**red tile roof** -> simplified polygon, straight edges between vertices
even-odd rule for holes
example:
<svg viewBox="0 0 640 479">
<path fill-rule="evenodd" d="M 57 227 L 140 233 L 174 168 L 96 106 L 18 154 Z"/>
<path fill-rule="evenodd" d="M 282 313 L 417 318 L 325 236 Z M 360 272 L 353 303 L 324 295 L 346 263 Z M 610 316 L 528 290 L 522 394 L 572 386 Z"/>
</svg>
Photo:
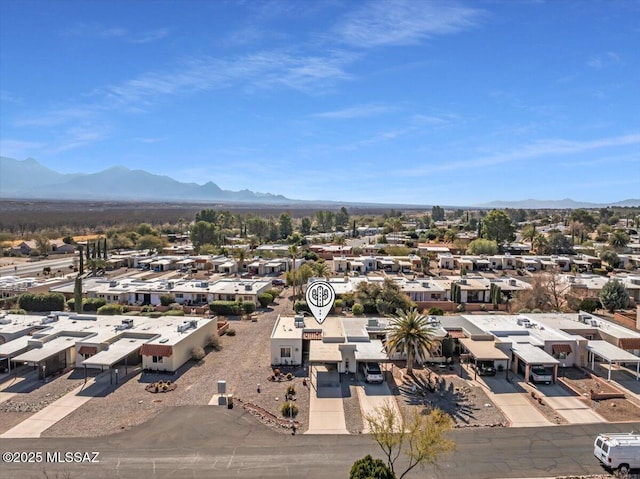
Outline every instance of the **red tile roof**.
<svg viewBox="0 0 640 479">
<path fill-rule="evenodd" d="M 141 348 L 141 355 L 148 356 L 155 356 L 168 357 L 172 356 L 172 346 L 156 344 L 143 344 Z"/>
<path fill-rule="evenodd" d="M 302 339 L 305 340 L 322 340 L 322 332 L 304 332 L 303 335 Z"/>
<path fill-rule="evenodd" d="M 466 336 L 462 330 L 448 330 L 448 335 L 452 338 L 456 339 L 465 338 Z"/>
<path fill-rule="evenodd" d="M 640 338 L 621 338 L 619 341 L 619 346 L 621 349 L 630 350 L 640 349 Z"/>
<path fill-rule="evenodd" d="M 97 347 L 89 346 L 81 346 L 78 351 L 79 354 L 84 355 L 86 356 L 87 354 L 91 355 L 95 355 L 97 351 Z"/>
<path fill-rule="evenodd" d="M 571 345 L 567 344 L 553 344 L 552 346 L 552 350 L 553 354 L 564 353 L 570 354 L 572 351 Z"/>
</svg>

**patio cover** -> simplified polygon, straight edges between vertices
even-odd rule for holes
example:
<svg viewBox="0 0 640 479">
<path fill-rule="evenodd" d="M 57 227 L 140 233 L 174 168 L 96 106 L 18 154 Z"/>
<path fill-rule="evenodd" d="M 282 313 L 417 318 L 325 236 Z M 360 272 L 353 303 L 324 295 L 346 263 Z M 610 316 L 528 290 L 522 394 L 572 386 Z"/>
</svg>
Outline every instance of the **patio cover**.
<svg viewBox="0 0 640 479">
<path fill-rule="evenodd" d="M 369 342 L 356 343 L 355 358 L 358 361 L 365 361 L 386 362 L 390 360 L 383 345 L 381 340 L 372 340 Z"/>
<path fill-rule="evenodd" d="M 476 360 L 505 360 L 509 359 L 508 355 L 496 347 L 494 341 L 476 341 L 469 338 L 460 338 L 459 341 L 470 353 Z"/>
<path fill-rule="evenodd" d="M 34 363 L 38 363 L 75 346 L 75 342 L 82 338 L 77 337 L 61 336 L 43 344 L 43 347 L 32 349 L 14 358 L 13 361 L 29 362 Z"/>
<path fill-rule="evenodd" d="M 519 343 L 512 346 L 512 351 L 527 364 L 534 365 L 543 365 L 547 366 L 560 364 L 559 360 L 555 359 L 541 348 L 528 343 Z"/>
<path fill-rule="evenodd" d="M 595 357 L 596 355 L 602 358 L 610 364 L 613 363 L 636 363 L 636 380 L 640 380 L 640 357 L 639 357 L 612 344 L 602 340 L 589 340 L 586 349 L 592 353 L 592 364 L 591 368 L 593 371 L 595 364 Z M 611 380 L 611 368 L 609 368 L 608 375 L 608 380 Z"/>
<path fill-rule="evenodd" d="M 138 349 L 150 339 L 134 338 L 123 338 L 113 343 L 106 349 L 81 362 L 84 366 L 95 367 L 100 367 L 104 366 L 109 367 L 119 362 Z"/>
<path fill-rule="evenodd" d="M 318 341 L 310 341 L 309 360 L 310 363 L 342 362 L 342 353 L 339 349 L 340 343 L 326 343 Z"/>
</svg>

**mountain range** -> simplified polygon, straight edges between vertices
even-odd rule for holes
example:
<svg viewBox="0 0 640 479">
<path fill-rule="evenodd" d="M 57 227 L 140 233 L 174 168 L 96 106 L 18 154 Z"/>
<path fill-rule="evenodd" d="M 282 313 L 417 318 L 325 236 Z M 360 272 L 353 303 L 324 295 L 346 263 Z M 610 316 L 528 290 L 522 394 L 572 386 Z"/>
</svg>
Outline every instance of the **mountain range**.
<svg viewBox="0 0 640 479">
<path fill-rule="evenodd" d="M 249 190 L 234 191 L 224 190 L 211 181 L 202 185 L 180 182 L 168 176 L 154 174 L 141 170 L 132 170 L 122 166 L 115 166 L 96 173 L 88 174 L 79 173 L 63 174 L 52 170 L 31 158 L 22 161 L 0 156 L 0 198 L 50 199 L 78 199 L 134 201 L 138 200 L 151 201 L 161 200 L 242 202 L 263 203 L 289 203 L 293 201 L 281 195 L 254 192 Z"/>
<path fill-rule="evenodd" d="M 274 204 L 329 206 L 339 204 L 329 200 L 311 201 L 293 200 L 277 194 L 253 192 L 249 190 L 233 191 L 221 189 L 218 185 L 210 181 L 204 184 L 180 182 L 168 176 L 155 174 L 142 170 L 134 170 L 121 166 L 112 167 L 96 173 L 88 174 L 82 173 L 64 174 L 55 171 L 30 158 L 23 161 L 0 156 L 0 198 L 7 199 L 108 200 L 133 201 L 181 201 L 185 202 L 208 201 L 235 203 Z M 580 202 L 569 199 L 557 200 L 544 200 L 529 199 L 518 201 L 496 201 L 474 206 L 478 208 L 567 209 L 588 208 L 596 208 L 610 206 L 640 206 L 640 199 L 631 199 L 605 204 Z M 396 205 L 400 207 L 425 208 L 427 205 Z M 348 203 L 352 206 L 368 205 L 366 203 Z"/>
</svg>

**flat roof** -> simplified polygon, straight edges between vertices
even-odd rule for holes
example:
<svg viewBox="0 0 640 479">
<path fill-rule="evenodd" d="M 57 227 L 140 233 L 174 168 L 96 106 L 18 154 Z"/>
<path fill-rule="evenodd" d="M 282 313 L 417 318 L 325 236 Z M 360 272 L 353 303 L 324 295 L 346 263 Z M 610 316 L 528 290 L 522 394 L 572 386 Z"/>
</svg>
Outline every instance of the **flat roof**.
<svg viewBox="0 0 640 479">
<path fill-rule="evenodd" d="M 621 362 L 640 363 L 640 357 L 637 356 L 610 343 L 600 340 L 590 340 L 587 344 L 587 349 L 608 361 L 613 362 Z"/>
<path fill-rule="evenodd" d="M 138 349 L 145 343 L 150 340 L 147 338 L 138 338 L 124 337 L 107 346 L 108 348 L 83 361 L 82 364 L 89 366 L 103 366 L 110 367 Z"/>
<path fill-rule="evenodd" d="M 372 340 L 368 342 L 357 343 L 354 355 L 357 361 L 375 361 L 380 362 L 389 360 L 389 358 L 381 340 Z"/>
<path fill-rule="evenodd" d="M 509 359 L 508 355 L 496 347 L 495 342 L 493 341 L 478 341 L 467 338 L 458 339 L 472 355 L 478 360 L 504 360 Z"/>
<path fill-rule="evenodd" d="M 0 344 L 0 357 L 12 357 L 18 354 L 20 354 L 28 349 L 28 341 L 32 339 L 30 336 L 26 335 L 27 336 L 22 336 L 3 344 Z"/>
<path fill-rule="evenodd" d="M 325 343 L 321 341 L 310 341 L 309 360 L 310 363 L 317 362 L 342 362 L 342 353 L 339 348 L 342 343 Z"/>
<path fill-rule="evenodd" d="M 271 336 L 272 339 L 301 339 L 304 328 L 299 328 L 295 327 L 295 318 L 292 316 L 279 316 L 273 328 Z M 315 323 L 314 319 L 304 318 L 305 326 L 311 322 Z"/>
<path fill-rule="evenodd" d="M 513 352 L 520 358 L 529 364 L 551 365 L 560 363 L 559 361 L 540 348 L 529 344 L 514 344 L 512 347 Z"/>
<path fill-rule="evenodd" d="M 82 338 L 74 336 L 60 336 L 43 344 L 42 348 L 35 348 L 13 358 L 13 361 L 34 362 L 39 362 L 45 360 L 50 357 L 58 354 L 70 348 L 74 347 L 76 342 Z"/>
</svg>

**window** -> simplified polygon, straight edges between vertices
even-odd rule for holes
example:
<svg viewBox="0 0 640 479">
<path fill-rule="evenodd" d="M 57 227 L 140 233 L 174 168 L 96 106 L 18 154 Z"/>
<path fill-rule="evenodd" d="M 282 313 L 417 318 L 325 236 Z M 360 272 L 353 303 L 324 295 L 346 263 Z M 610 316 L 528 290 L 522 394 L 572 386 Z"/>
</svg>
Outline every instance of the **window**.
<svg viewBox="0 0 640 479">
<path fill-rule="evenodd" d="M 152 356 L 152 362 L 155 363 L 163 363 L 163 357 L 161 356 Z"/>
<path fill-rule="evenodd" d="M 291 348 L 289 347 L 282 347 L 280 350 L 280 357 L 283 358 L 291 358 Z"/>
<path fill-rule="evenodd" d="M 559 352 L 554 355 L 555 358 L 561 360 L 565 360 L 567 357 L 567 353 L 565 352 Z"/>
</svg>

